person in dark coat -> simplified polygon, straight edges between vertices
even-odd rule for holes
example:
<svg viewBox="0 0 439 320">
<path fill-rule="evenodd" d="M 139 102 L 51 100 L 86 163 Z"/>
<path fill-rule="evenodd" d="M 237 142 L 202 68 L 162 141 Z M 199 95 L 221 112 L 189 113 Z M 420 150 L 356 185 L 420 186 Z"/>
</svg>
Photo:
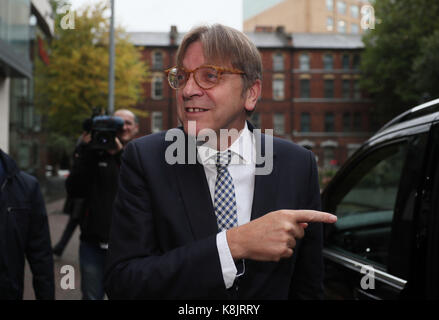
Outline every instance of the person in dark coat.
<svg viewBox="0 0 439 320">
<path fill-rule="evenodd" d="M 66 188 L 68 196 L 75 199 L 84 199 L 83 207 L 80 220 L 80 242 L 79 255 L 81 275 L 81 288 L 83 300 L 101 300 L 105 298 L 104 283 L 104 271 L 108 246 L 108 242 L 113 202 L 117 191 L 120 161 L 124 146 L 130 141 L 135 138 L 138 132 L 138 119 L 132 112 L 126 109 L 120 109 L 115 112 L 114 116 L 121 118 L 124 123 L 122 130 L 118 132 L 115 141 L 117 148 L 110 150 L 94 150 L 91 142 L 91 134 L 83 134 L 82 142 L 76 149 L 74 153 L 74 163 L 71 171 L 66 181 Z"/>
<path fill-rule="evenodd" d="M 25 256 L 28 261 L 33 275 L 33 286 L 36 299 L 41 300 L 51 300 L 55 299 L 54 268 L 49 227 L 45 206 L 38 182 L 35 178 L 19 170 L 15 162 L 0 149 L 0 299 L 18 300 L 23 298 L 24 276 Z"/>
</svg>

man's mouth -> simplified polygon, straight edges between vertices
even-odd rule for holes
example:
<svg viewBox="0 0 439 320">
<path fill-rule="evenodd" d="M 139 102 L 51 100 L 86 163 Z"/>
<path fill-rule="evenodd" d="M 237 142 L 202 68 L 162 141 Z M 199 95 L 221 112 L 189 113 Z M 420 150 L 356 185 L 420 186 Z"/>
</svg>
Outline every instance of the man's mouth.
<svg viewBox="0 0 439 320">
<path fill-rule="evenodd" d="M 196 108 L 185 108 L 185 111 L 189 113 L 203 112 L 208 111 L 208 109 Z"/>
</svg>

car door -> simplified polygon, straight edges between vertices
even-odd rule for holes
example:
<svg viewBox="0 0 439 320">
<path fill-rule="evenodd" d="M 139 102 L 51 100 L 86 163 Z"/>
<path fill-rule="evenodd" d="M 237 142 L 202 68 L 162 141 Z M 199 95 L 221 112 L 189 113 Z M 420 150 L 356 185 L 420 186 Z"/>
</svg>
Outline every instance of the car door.
<svg viewBox="0 0 439 320">
<path fill-rule="evenodd" d="M 323 210 L 337 214 L 338 222 L 325 228 L 325 290 L 328 299 L 399 299 L 406 286 L 410 271 L 411 259 L 414 253 L 413 239 L 416 237 L 414 208 L 417 204 L 417 191 L 422 177 L 421 173 L 425 149 L 428 138 L 428 127 L 417 134 L 395 138 L 364 149 L 350 165 L 340 171 L 322 195 Z"/>
<path fill-rule="evenodd" d="M 408 283 L 409 290 L 408 297 L 412 297 L 418 299 L 439 299 L 439 195 L 439 122 L 432 125 L 426 150 L 425 160 L 423 166 L 422 180 L 419 186 L 417 195 L 419 199 L 418 204 L 415 208 L 416 214 L 416 231 L 413 243 L 414 250 L 413 262 Z"/>
</svg>

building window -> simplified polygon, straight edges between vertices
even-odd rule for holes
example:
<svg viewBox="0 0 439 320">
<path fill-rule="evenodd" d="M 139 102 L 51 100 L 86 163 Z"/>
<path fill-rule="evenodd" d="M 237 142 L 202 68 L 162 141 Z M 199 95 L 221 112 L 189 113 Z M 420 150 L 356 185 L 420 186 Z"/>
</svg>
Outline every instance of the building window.
<svg viewBox="0 0 439 320">
<path fill-rule="evenodd" d="M 333 31 L 334 27 L 334 21 L 332 17 L 327 17 L 327 21 L 326 26 L 327 31 Z"/>
<path fill-rule="evenodd" d="M 324 82 L 324 98 L 333 98 L 334 96 L 334 80 L 332 79 L 325 79 Z"/>
<path fill-rule="evenodd" d="M 343 1 L 337 1 L 337 10 L 339 14 L 346 14 L 346 3 Z"/>
<path fill-rule="evenodd" d="M 354 23 L 352 23 L 351 26 L 351 33 L 354 34 L 358 34 L 359 32 L 359 28 L 358 24 Z"/>
<path fill-rule="evenodd" d="M 258 112 L 253 112 L 250 117 L 250 121 L 256 129 L 260 129 L 261 128 L 261 124 L 260 115 Z"/>
<path fill-rule="evenodd" d="M 353 116 L 353 129 L 356 131 L 361 131 L 362 127 L 361 123 L 362 121 L 361 117 L 361 113 L 359 112 L 355 112 Z"/>
<path fill-rule="evenodd" d="M 308 79 L 301 79 L 300 82 L 300 98 L 310 98 L 310 80 Z"/>
<path fill-rule="evenodd" d="M 353 92 L 354 90 L 353 96 L 354 94 L 354 99 L 358 100 L 361 99 L 361 92 L 360 87 L 359 80 L 354 80 L 353 87 L 354 85 Z"/>
<path fill-rule="evenodd" d="M 333 0 L 326 0 L 326 6 L 327 10 L 332 11 L 333 11 Z"/>
<path fill-rule="evenodd" d="M 163 99 L 163 78 L 160 76 L 155 76 L 153 79 L 151 89 L 152 90 L 151 95 L 153 99 Z"/>
<path fill-rule="evenodd" d="M 340 20 L 339 22 L 338 20 L 337 27 L 337 31 L 340 33 L 345 33 L 346 31 L 346 22 L 342 20 Z"/>
<path fill-rule="evenodd" d="M 308 54 L 304 53 L 302 53 L 299 58 L 299 65 L 300 70 L 304 70 L 305 71 L 310 69 L 310 58 Z"/>
<path fill-rule="evenodd" d="M 310 132 L 311 130 L 311 117 L 310 113 L 306 112 L 302 112 L 304 113 L 301 113 L 300 124 L 301 132 Z"/>
<path fill-rule="evenodd" d="M 343 131 L 348 132 L 351 130 L 351 114 L 349 112 L 345 112 L 343 115 Z"/>
<path fill-rule="evenodd" d="M 283 71 L 284 69 L 284 59 L 283 54 L 279 53 L 277 53 L 273 55 L 273 70 L 276 71 Z"/>
<path fill-rule="evenodd" d="M 348 79 L 343 79 L 342 82 L 342 97 L 346 99 L 350 98 L 350 80 Z"/>
<path fill-rule="evenodd" d="M 331 54 L 325 54 L 323 55 L 323 59 L 324 69 L 327 70 L 332 70 L 333 68 L 333 55 Z"/>
<path fill-rule="evenodd" d="M 359 7 L 356 5 L 351 5 L 350 8 L 350 10 L 352 18 L 353 18 L 357 19 L 359 16 Z"/>
<path fill-rule="evenodd" d="M 155 112 L 152 112 L 151 123 L 151 132 L 154 133 L 159 132 L 163 130 L 163 117 L 162 112 L 157 111 L 153 111 Z"/>
<path fill-rule="evenodd" d="M 325 114 L 325 123 L 324 121 L 325 128 L 325 132 L 334 132 L 334 114 L 332 112 L 328 112 L 326 113 Z"/>
<path fill-rule="evenodd" d="M 155 69 L 163 69 L 163 53 L 159 51 L 154 51 L 153 54 L 152 68 Z"/>
<path fill-rule="evenodd" d="M 347 54 L 343 54 L 342 57 L 342 68 L 346 70 L 349 69 L 350 65 L 350 56 Z"/>
<path fill-rule="evenodd" d="M 353 69 L 358 70 L 360 67 L 360 56 L 359 54 L 355 54 L 353 57 Z"/>
<path fill-rule="evenodd" d="M 273 99 L 276 100 L 283 100 L 284 98 L 284 79 L 280 78 L 277 78 L 273 79 Z"/>
<path fill-rule="evenodd" d="M 323 151 L 324 165 L 324 167 L 328 167 L 332 165 L 334 163 L 335 157 L 335 148 L 333 147 L 325 147 Z"/>
<path fill-rule="evenodd" d="M 273 115 L 274 133 L 274 134 L 281 135 L 283 135 L 285 132 L 284 121 L 285 123 L 284 114 L 280 113 L 276 113 Z"/>
</svg>

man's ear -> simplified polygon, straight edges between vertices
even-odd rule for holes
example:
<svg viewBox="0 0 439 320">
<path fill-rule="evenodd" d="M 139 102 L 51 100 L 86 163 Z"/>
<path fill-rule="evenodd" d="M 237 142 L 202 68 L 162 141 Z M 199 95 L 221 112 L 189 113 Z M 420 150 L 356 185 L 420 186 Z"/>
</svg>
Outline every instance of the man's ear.
<svg viewBox="0 0 439 320">
<path fill-rule="evenodd" d="M 255 107 L 258 100 L 261 94 L 262 87 L 262 83 L 260 79 L 257 79 L 253 85 L 248 89 L 246 93 L 245 108 L 248 111 L 253 111 Z"/>
</svg>

